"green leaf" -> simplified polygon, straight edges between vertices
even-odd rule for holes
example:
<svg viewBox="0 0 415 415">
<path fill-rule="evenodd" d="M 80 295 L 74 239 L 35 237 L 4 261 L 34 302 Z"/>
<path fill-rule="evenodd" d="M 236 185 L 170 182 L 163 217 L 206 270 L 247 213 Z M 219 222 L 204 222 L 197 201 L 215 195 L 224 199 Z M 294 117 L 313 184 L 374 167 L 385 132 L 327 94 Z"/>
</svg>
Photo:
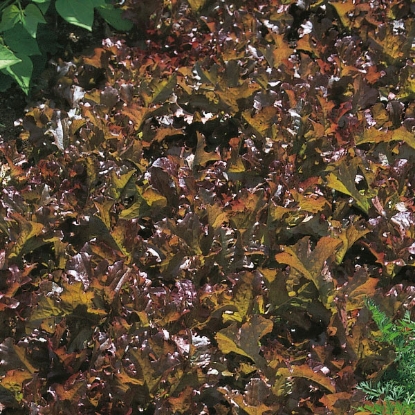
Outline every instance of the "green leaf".
<svg viewBox="0 0 415 415">
<path fill-rule="evenodd" d="M 393 130 L 391 140 L 402 141 L 412 148 L 413 149 L 415 149 L 415 138 L 413 132 L 408 131 L 405 127 L 401 127 L 395 130 Z"/>
<path fill-rule="evenodd" d="M 94 7 L 100 7 L 105 5 L 105 0 L 56 0 L 55 6 L 57 11 L 61 16 L 65 20 L 71 24 L 84 28 L 92 32 L 92 27 L 94 19 Z"/>
<path fill-rule="evenodd" d="M 397 97 L 402 101 L 407 100 L 412 100 L 415 96 L 415 80 L 414 73 L 415 75 L 415 70 L 412 65 L 408 65 L 400 71 L 399 82 L 399 93 Z"/>
<path fill-rule="evenodd" d="M 217 231 L 216 242 L 220 248 L 215 252 L 215 260 L 221 268 L 228 270 L 234 267 L 235 263 L 233 262 L 235 255 L 235 250 L 236 240 L 233 233 L 226 226 L 220 226 Z"/>
<path fill-rule="evenodd" d="M 9 67 L 18 63 L 22 61 L 20 59 L 9 49 L 5 46 L 4 45 L 0 45 L 0 69 L 3 69 Z"/>
<path fill-rule="evenodd" d="M 4 92 L 6 91 L 12 86 L 13 82 L 13 78 L 9 75 L 5 69 L 0 69 L 0 92 Z"/>
<path fill-rule="evenodd" d="M 120 219 L 124 219 L 128 220 L 142 217 L 145 214 L 149 211 L 149 206 L 145 203 L 144 202 L 142 198 L 139 198 L 139 200 L 132 204 L 129 208 L 122 210 L 119 216 Z"/>
<path fill-rule="evenodd" d="M 13 28 L 9 30 L 4 33 L 4 40 L 8 47 L 12 50 L 17 54 L 27 55 L 25 56 L 41 55 L 38 45 L 37 41 L 33 38 L 25 28 L 21 22 L 18 22 Z"/>
<path fill-rule="evenodd" d="M 207 213 L 209 226 L 211 226 L 214 231 L 216 231 L 222 227 L 223 223 L 229 222 L 228 221 L 228 213 L 223 210 L 223 206 L 221 204 L 217 203 L 215 204 L 208 204 L 205 208 Z"/>
<path fill-rule="evenodd" d="M 22 388 L 23 390 L 23 383 L 25 383 L 31 379 L 33 375 L 26 371 L 16 370 L 11 370 L 6 373 L 8 374 L 0 380 L 0 385 L 14 394 L 15 399 L 19 402 L 23 399 Z"/>
<path fill-rule="evenodd" d="M 112 239 L 115 243 L 120 252 L 127 258 L 127 263 L 131 256 L 131 251 L 126 245 L 126 241 L 128 233 L 128 228 L 130 224 L 128 220 L 120 219 L 117 224 L 111 231 L 110 235 Z"/>
<path fill-rule="evenodd" d="M 51 3 L 51 0 L 32 0 L 33 2 L 38 4 L 38 6 L 37 6 L 43 15 L 45 15 L 48 10 Z"/>
<path fill-rule="evenodd" d="M 261 88 L 255 83 L 245 81 L 240 85 L 233 87 L 228 85 L 229 81 L 223 79 L 219 83 L 219 89 L 215 91 L 224 105 L 232 114 L 236 114 L 240 110 L 239 106 L 244 99 L 251 98 Z M 231 82 L 235 83 L 239 82 L 238 74 L 235 74 L 235 80 Z"/>
<path fill-rule="evenodd" d="M 383 142 L 388 143 L 392 141 L 402 141 L 415 150 L 415 138 L 412 132 L 408 131 L 404 125 L 394 130 L 385 131 L 379 130 L 373 127 L 365 129 L 362 133 L 358 134 L 354 137 L 356 145 L 359 145 L 367 143 L 381 143 Z"/>
<path fill-rule="evenodd" d="M 381 131 L 374 127 L 369 128 L 365 128 L 362 132 L 358 134 L 354 137 L 356 145 L 359 145 L 367 143 L 374 143 L 387 142 L 391 141 L 392 137 L 392 131 Z"/>
<path fill-rule="evenodd" d="M 239 344 L 240 335 L 239 330 L 236 323 L 234 323 L 229 326 L 221 330 L 217 333 L 215 337 L 219 348 L 224 354 L 235 353 L 249 358 L 253 358 L 249 354 L 242 349 Z"/>
<path fill-rule="evenodd" d="M 0 25 L 0 32 L 4 32 L 11 29 L 12 28 L 22 19 L 22 14 L 19 8 L 14 4 L 5 8 L 2 13 L 2 19 Z"/>
<path fill-rule="evenodd" d="M 6 68 L 6 70 L 13 78 L 18 84 L 25 94 L 29 94 L 30 85 L 33 69 L 33 64 L 31 60 L 28 56 L 22 55 L 19 54 L 20 62 L 10 67 Z"/>
<path fill-rule="evenodd" d="M 212 67 L 209 67 L 209 69 L 203 68 L 201 64 L 198 62 L 196 62 L 194 68 L 194 69 L 199 77 L 201 78 L 201 82 L 205 83 L 209 83 L 213 85 L 216 85 L 218 78 L 218 67 L 215 63 Z"/>
<path fill-rule="evenodd" d="M 34 38 L 36 38 L 37 32 L 37 27 L 39 23 L 46 23 L 42 13 L 37 6 L 33 4 L 29 4 L 26 8 L 24 12 L 24 16 L 22 20 L 23 25 L 30 35 Z"/>
<path fill-rule="evenodd" d="M 145 189 L 141 194 L 142 198 L 143 198 L 149 207 L 154 208 L 162 208 L 167 206 L 167 201 L 166 197 L 160 194 L 161 193 L 151 186 Z"/>
<path fill-rule="evenodd" d="M 90 314 L 97 316 L 104 316 L 108 313 L 103 309 L 97 309 L 93 300 L 95 299 L 96 293 L 92 291 L 84 291 L 84 286 L 81 281 L 77 281 L 71 284 L 67 283 L 63 283 L 63 290 L 60 296 L 60 308 L 59 306 L 60 313 L 67 315 L 71 313 L 80 306 L 84 306 L 86 311 Z"/>
<path fill-rule="evenodd" d="M 94 201 L 95 207 L 96 207 L 98 211 L 96 215 L 104 224 L 107 229 L 110 229 L 111 225 L 110 210 L 114 204 L 114 200 L 105 200 L 101 203 L 97 201 Z"/>
<path fill-rule="evenodd" d="M 122 10 L 118 8 L 115 8 L 111 5 L 107 5 L 104 7 L 100 7 L 97 9 L 102 18 L 109 24 L 117 30 L 122 31 L 127 31 L 132 29 L 133 25 L 132 21 L 122 18 Z"/>
<path fill-rule="evenodd" d="M 188 246 L 195 254 L 200 255 L 202 252 L 200 245 L 202 239 L 204 234 L 202 225 L 199 220 L 198 216 L 192 213 L 188 213 L 180 223 L 176 225 L 175 221 L 168 221 L 169 228 L 171 229 L 172 233 L 180 237 Z"/>
</svg>

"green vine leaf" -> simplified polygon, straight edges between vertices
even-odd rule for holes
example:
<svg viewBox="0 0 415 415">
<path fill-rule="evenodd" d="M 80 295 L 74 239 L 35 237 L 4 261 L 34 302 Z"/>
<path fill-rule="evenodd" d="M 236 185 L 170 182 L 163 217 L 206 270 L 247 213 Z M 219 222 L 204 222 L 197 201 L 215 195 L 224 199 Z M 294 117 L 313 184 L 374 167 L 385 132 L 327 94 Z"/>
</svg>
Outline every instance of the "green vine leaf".
<svg viewBox="0 0 415 415">
<path fill-rule="evenodd" d="M 20 61 L 12 66 L 6 68 L 7 73 L 14 79 L 26 95 L 29 93 L 33 69 L 33 65 L 32 61 L 28 56 L 20 54 L 16 54 Z"/>
<path fill-rule="evenodd" d="M 0 32 L 4 32 L 11 29 L 12 28 L 20 21 L 21 21 L 21 12 L 17 5 L 16 4 L 12 4 L 4 9 L 2 13 L 2 18 L 0 24 Z"/>
<path fill-rule="evenodd" d="M 37 42 L 29 33 L 24 26 L 22 22 L 19 22 L 9 30 L 4 33 L 4 40 L 8 47 L 16 53 L 19 57 L 24 56 L 30 56 L 41 55 L 41 53 Z"/>
<path fill-rule="evenodd" d="M 119 8 L 115 8 L 110 4 L 106 4 L 105 6 L 99 7 L 97 9 L 99 13 L 105 21 L 117 30 L 122 31 L 127 31 L 133 29 L 133 22 L 129 20 L 124 19 L 122 16 L 123 11 Z"/>
<path fill-rule="evenodd" d="M 8 68 L 9 67 L 18 63 L 22 61 L 22 60 L 17 57 L 10 49 L 3 45 L 0 45 L 0 69 Z"/>
<path fill-rule="evenodd" d="M 37 6 L 33 4 L 29 4 L 24 11 L 24 16 L 22 20 L 23 26 L 33 38 L 36 38 L 37 32 L 37 28 L 39 23 L 43 23 L 43 24 L 47 23 L 42 13 Z"/>
<path fill-rule="evenodd" d="M 56 0 L 55 5 L 56 9 L 63 19 L 64 19 L 69 23 L 86 29 L 92 32 L 92 26 L 94 18 L 94 7 L 100 7 L 105 6 L 105 0 L 73 0 L 69 1 L 65 0 Z"/>
</svg>

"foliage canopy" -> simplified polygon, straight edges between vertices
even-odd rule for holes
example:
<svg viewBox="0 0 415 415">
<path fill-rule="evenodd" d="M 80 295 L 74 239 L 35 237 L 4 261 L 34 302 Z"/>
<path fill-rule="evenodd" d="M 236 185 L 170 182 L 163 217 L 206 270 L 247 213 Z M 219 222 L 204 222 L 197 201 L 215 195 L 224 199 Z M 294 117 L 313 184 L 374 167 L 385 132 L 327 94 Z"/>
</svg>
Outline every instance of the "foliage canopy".
<svg viewBox="0 0 415 415">
<path fill-rule="evenodd" d="M 1 142 L 0 265 L 0 403 L 8 411 L 45 414 L 228 413 L 267 414 L 347 414 L 363 397 L 355 388 L 360 380 L 375 378 L 393 362 L 389 349 L 367 335 L 371 320 L 364 301 L 370 296 L 393 316 L 412 306 L 415 226 L 414 199 L 415 122 L 413 45 L 415 28 L 414 5 L 404 1 L 257 1 L 177 0 L 173 2 L 125 0 L 125 16 L 135 24 L 130 34 L 107 37 L 91 54 L 60 61 L 51 88 L 41 89 L 42 105 L 33 105 L 24 117 L 21 137 Z"/>
</svg>

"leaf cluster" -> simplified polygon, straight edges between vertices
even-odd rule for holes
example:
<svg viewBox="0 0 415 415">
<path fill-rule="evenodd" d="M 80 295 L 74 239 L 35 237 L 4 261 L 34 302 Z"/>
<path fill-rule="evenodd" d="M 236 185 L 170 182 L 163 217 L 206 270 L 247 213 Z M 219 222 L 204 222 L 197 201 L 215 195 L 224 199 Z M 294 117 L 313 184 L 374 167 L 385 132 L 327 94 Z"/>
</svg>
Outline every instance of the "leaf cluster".
<svg viewBox="0 0 415 415">
<path fill-rule="evenodd" d="M 118 30 L 129 30 L 132 26 L 131 22 L 122 18 L 122 8 L 116 7 L 111 1 L 101 0 L 73 0 L 69 1 L 63 0 L 10 0 L 3 2 L 0 6 L 1 19 L 0 24 L 0 69 L 2 73 L 0 80 L 0 90 L 4 92 L 10 85 L 13 79 L 27 95 L 30 91 L 33 72 L 41 71 L 48 56 L 57 46 L 55 31 L 56 22 L 53 9 L 66 21 L 71 24 L 91 31 L 93 26 L 95 9 L 103 19 L 103 20 Z"/>
<path fill-rule="evenodd" d="M 19 138 L 1 141 L 0 265 L 1 279 L 0 403 L 13 413 L 67 414 L 89 413 L 114 414 L 149 413 L 348 414 L 360 397 L 355 384 L 381 374 L 395 359 L 383 343 L 366 336 L 371 317 L 365 306 L 365 298 L 374 296 L 384 309 L 395 312 L 412 306 L 415 218 L 413 202 L 414 116 L 411 50 L 414 26 L 412 5 L 398 1 L 373 3 L 347 1 L 249 2 L 196 1 L 154 2 L 125 0 L 126 13 L 138 29 L 126 37 L 108 37 L 92 53 L 62 64 L 41 104 L 30 107 L 23 120 L 24 131 Z"/>
</svg>

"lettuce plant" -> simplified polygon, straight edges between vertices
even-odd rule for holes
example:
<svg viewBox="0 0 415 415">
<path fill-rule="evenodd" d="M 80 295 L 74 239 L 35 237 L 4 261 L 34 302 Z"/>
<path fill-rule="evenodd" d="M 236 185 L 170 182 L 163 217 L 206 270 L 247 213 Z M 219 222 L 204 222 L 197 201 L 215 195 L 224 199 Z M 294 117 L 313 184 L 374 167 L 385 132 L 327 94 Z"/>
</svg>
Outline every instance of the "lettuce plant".
<svg viewBox="0 0 415 415">
<path fill-rule="evenodd" d="M 415 234 L 414 183 L 415 70 L 411 56 L 415 24 L 409 3 L 396 0 L 376 5 L 352 0 L 297 1 L 267 1 L 177 0 L 159 5 L 162 0 L 125 0 L 124 6 L 136 26 L 128 42 L 112 37 L 90 55 L 74 60 L 62 86 L 26 113 L 20 138 L 0 141 L 0 399 L 4 413 L 75 414 L 247 414 L 256 415 L 313 414 L 352 415 L 363 393 L 355 393 L 360 374 L 379 372 L 392 357 L 379 355 L 379 345 L 366 333 L 370 317 L 364 302 L 393 286 L 393 296 L 383 297 L 385 302 L 408 303 L 414 298 Z M 67 96 L 77 87 L 84 92 L 81 99 Z M 397 400 L 373 404 L 401 405 Z"/>
</svg>

